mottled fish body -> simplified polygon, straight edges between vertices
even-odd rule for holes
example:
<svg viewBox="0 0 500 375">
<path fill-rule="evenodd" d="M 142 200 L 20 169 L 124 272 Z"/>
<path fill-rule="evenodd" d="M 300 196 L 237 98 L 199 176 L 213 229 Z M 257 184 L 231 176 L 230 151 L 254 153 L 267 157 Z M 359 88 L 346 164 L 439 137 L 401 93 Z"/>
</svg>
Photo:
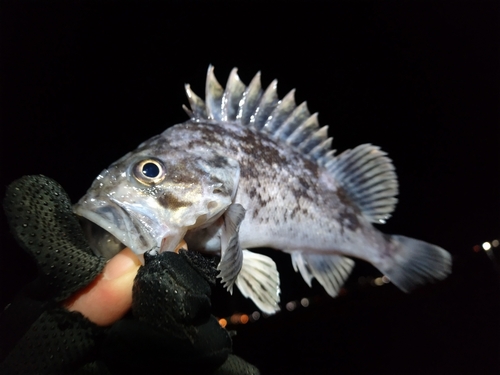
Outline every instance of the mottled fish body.
<svg viewBox="0 0 500 375">
<path fill-rule="evenodd" d="M 271 247 L 291 254 L 294 267 L 309 285 L 315 277 L 330 295 L 335 296 L 353 267 L 352 257 L 369 261 L 402 290 L 408 291 L 420 284 L 445 278 L 451 269 L 451 256 L 445 250 L 425 242 L 401 236 L 388 236 L 373 227 L 372 222 L 383 223 L 391 214 L 397 201 L 398 184 L 392 163 L 379 148 L 371 145 L 362 145 L 337 155 L 330 148 L 332 139 L 327 137 L 327 127 L 319 127 L 316 114 L 311 115 L 305 104 L 295 105 L 293 90 L 280 101 L 277 96 L 275 80 L 265 91 L 261 89 L 259 73 L 247 87 L 240 81 L 234 68 L 224 90 L 217 81 L 210 66 L 208 71 L 205 102 L 198 97 L 186 86 L 191 109 L 185 108 L 192 119 L 174 126 L 143 143 L 134 151 L 124 156 L 100 174 L 84 197 L 75 206 L 74 212 L 105 230 L 88 227 L 90 240 L 96 253 L 110 257 L 126 245 L 139 255 L 145 252 L 172 251 L 183 238 L 190 249 L 221 254 L 220 276 L 225 286 L 231 291 L 234 284 L 262 310 L 271 314 L 279 309 L 279 276 L 274 262 L 268 257 L 245 250 L 257 247 Z"/>
</svg>

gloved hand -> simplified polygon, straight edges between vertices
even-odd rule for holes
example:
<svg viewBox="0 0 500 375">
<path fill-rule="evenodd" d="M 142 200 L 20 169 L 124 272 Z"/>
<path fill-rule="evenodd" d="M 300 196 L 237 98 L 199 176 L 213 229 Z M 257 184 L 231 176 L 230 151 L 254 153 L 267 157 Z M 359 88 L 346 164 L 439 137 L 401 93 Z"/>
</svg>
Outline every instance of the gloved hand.
<svg viewBox="0 0 500 375">
<path fill-rule="evenodd" d="M 121 373 L 211 373 L 224 374 L 259 373 L 256 368 L 231 354 L 231 340 L 227 331 L 220 327 L 217 321 L 210 313 L 210 285 L 215 279 L 215 266 L 197 253 L 182 251 L 178 254 L 168 253 L 146 258 L 145 266 L 140 268 L 134 281 L 132 305 L 132 312 L 108 327 L 99 326 L 76 311 L 71 312 L 64 306 L 72 306 L 78 291 L 89 291 L 100 279 L 107 261 L 93 255 L 71 210 L 70 202 L 64 191 L 56 182 L 43 176 L 25 176 L 9 186 L 4 205 L 12 232 L 21 246 L 33 257 L 39 267 L 39 277 L 24 289 L 2 314 L 0 321 L 1 357 L 0 373 L 89 373 L 98 374 Z"/>
</svg>

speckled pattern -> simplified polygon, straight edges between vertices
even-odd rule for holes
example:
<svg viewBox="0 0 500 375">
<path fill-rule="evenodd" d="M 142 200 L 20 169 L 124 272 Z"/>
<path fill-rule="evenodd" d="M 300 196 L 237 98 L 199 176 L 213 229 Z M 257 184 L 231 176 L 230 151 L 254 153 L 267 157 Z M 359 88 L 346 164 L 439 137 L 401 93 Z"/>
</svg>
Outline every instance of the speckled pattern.
<svg viewBox="0 0 500 375">
<path fill-rule="evenodd" d="M 332 149 L 327 126 L 320 127 L 316 115 L 310 114 L 305 103 L 296 106 L 293 90 L 279 100 L 275 80 L 263 91 L 259 72 L 247 87 L 242 83 L 234 67 L 224 89 L 215 78 L 213 65 L 208 68 L 204 101 L 186 85 L 186 91 L 191 109 L 185 108 L 191 120 L 170 127 L 161 134 L 146 141 L 101 172 L 85 195 L 75 206 L 75 213 L 100 226 L 138 254 L 171 251 L 184 237 L 191 249 L 225 254 L 226 248 L 222 241 L 230 206 L 239 205 L 244 211 L 244 217 L 237 229 L 237 246 L 230 250 L 241 254 L 241 249 L 268 247 L 292 254 L 292 262 L 308 284 L 313 276 L 326 288 L 331 296 L 337 296 L 339 287 L 331 288 L 325 285 L 342 285 L 336 279 L 346 280 L 354 263 L 341 257 L 354 257 L 370 262 L 403 291 L 408 291 L 421 284 L 445 278 L 451 272 L 451 255 L 440 247 L 400 236 L 386 236 L 371 224 L 384 223 L 395 209 L 399 187 L 392 162 L 378 146 L 362 144 L 336 155 Z M 225 275 L 243 270 L 242 262 L 224 263 L 219 265 L 225 269 L 221 276 L 225 285 L 231 285 L 235 280 L 226 280 Z M 276 303 L 271 306 L 259 305 L 257 295 L 250 296 L 265 312 L 276 312 L 278 298 L 276 290 L 262 288 Z M 162 168 L 151 180 L 137 167 L 150 162 Z M 104 243 L 103 249 L 93 249 L 100 254 L 108 252 Z"/>
</svg>

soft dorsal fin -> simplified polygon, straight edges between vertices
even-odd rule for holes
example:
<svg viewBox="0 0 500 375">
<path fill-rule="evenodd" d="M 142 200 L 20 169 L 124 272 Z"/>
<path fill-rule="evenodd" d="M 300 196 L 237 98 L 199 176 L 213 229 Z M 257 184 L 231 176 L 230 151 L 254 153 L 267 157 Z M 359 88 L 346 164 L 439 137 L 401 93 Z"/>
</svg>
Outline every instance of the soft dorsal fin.
<svg viewBox="0 0 500 375">
<path fill-rule="evenodd" d="M 317 113 L 310 115 L 306 102 L 296 105 L 294 96 L 295 90 L 291 90 L 283 99 L 279 99 L 277 92 L 277 81 L 275 80 L 263 91 L 259 71 L 247 87 L 242 83 L 235 68 L 231 71 L 225 89 L 216 79 L 213 66 L 209 66 L 207 74 L 205 98 L 205 102 L 191 90 L 188 84 L 185 88 L 191 109 L 183 107 L 193 121 L 209 120 L 223 122 L 235 122 L 267 134 L 275 140 L 288 144 L 309 159 L 324 167 L 334 176 L 352 202 L 357 205 L 365 217 L 372 222 L 384 223 L 394 209 L 397 201 L 398 184 L 392 163 L 378 147 L 370 145 L 361 145 L 352 150 L 348 150 L 337 156 L 331 148 L 332 138 L 328 138 L 328 126 L 319 127 Z"/>
<path fill-rule="evenodd" d="M 357 205 L 367 219 L 373 222 L 380 223 L 384 223 L 390 216 L 394 209 L 397 202 L 398 184 L 393 165 L 391 161 L 379 147 L 368 144 L 363 144 L 351 150 L 347 150 L 328 161 L 325 165 L 326 169 L 334 176 L 352 202 Z"/>
</svg>

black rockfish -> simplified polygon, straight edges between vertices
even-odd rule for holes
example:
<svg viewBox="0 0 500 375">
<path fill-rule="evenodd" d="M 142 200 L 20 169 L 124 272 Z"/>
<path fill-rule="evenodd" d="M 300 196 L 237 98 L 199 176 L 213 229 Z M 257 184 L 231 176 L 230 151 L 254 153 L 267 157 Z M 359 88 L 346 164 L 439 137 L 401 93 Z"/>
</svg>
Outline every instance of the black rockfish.
<svg viewBox="0 0 500 375">
<path fill-rule="evenodd" d="M 316 114 L 310 115 L 305 103 L 296 106 L 293 90 L 280 100 L 277 95 L 277 82 L 273 81 L 265 91 L 261 88 L 260 73 L 256 75 L 247 87 L 240 81 L 235 68 L 231 71 L 225 90 L 216 80 L 212 66 L 208 69 L 205 102 L 185 86 L 191 109 L 184 107 L 190 118 L 187 122 L 170 127 L 161 134 L 148 140 L 101 172 L 86 194 L 74 207 L 75 213 L 100 227 L 87 226 L 95 253 L 109 257 L 127 245 L 137 254 L 173 251 L 182 239 L 187 242 L 189 249 L 220 254 L 221 258 L 218 268 L 224 285 L 231 291 L 234 284 L 264 312 L 273 313 L 279 309 L 279 277 L 274 260 L 246 249 L 257 247 L 271 247 L 291 254 L 293 264 L 309 285 L 315 277 L 331 296 L 336 295 L 354 265 L 352 257 L 370 262 L 403 291 L 408 291 L 420 284 L 445 278 L 451 270 L 451 255 L 441 248 L 416 239 L 380 233 L 371 223 L 384 223 L 395 208 L 398 184 L 392 163 L 378 147 L 364 144 L 336 155 L 331 148 L 332 138 L 328 138 L 326 126 L 319 128 Z"/>
</svg>

